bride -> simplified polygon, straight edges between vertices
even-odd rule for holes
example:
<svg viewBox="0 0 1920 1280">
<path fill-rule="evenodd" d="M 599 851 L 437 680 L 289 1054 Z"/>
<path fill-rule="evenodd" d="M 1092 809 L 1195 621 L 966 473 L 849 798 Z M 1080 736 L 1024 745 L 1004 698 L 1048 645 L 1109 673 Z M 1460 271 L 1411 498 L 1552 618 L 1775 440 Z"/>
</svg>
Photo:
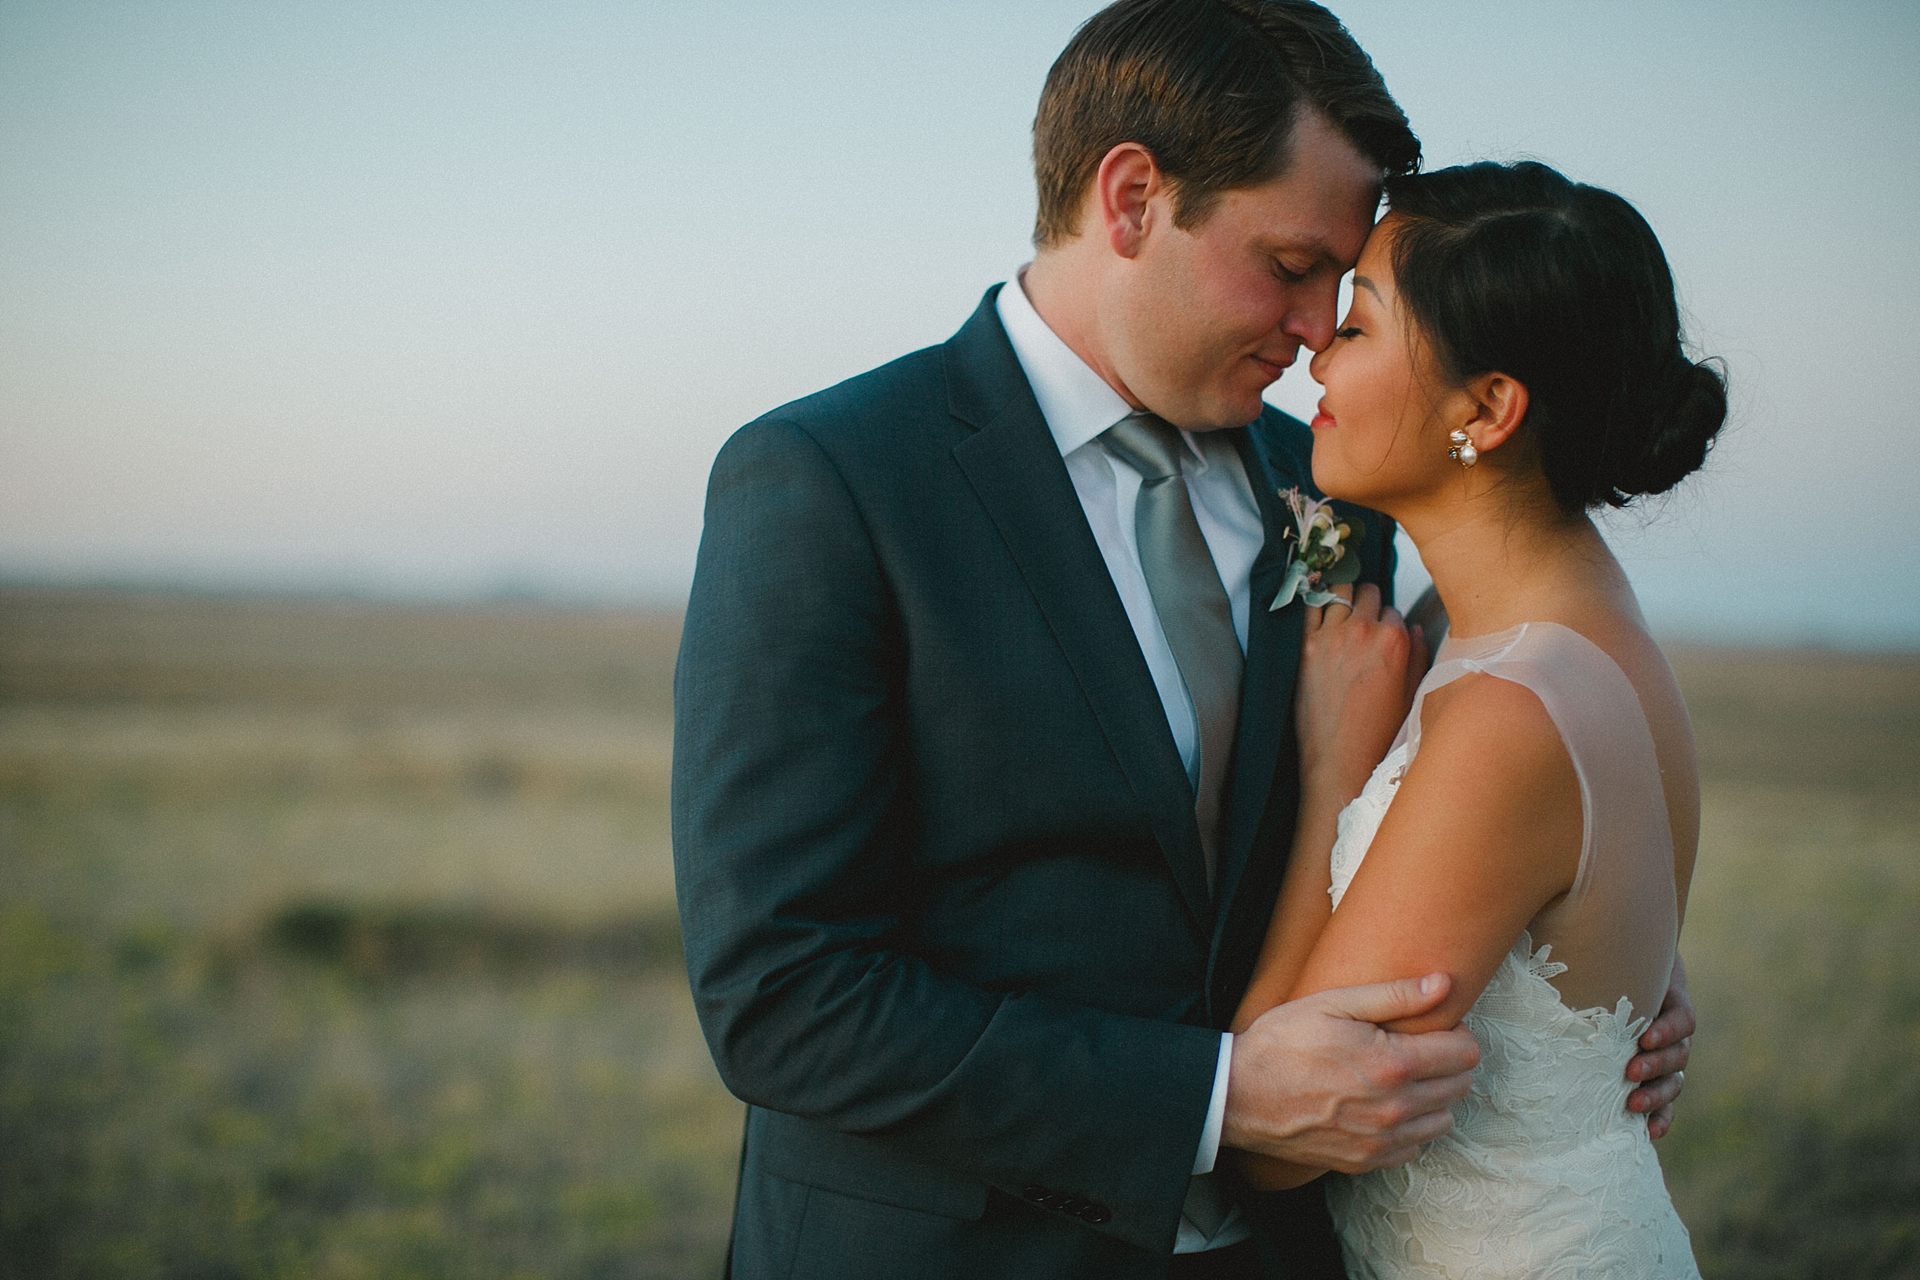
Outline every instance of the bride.
<svg viewBox="0 0 1920 1280">
<path fill-rule="evenodd" d="M 1353 1277 L 1696 1277 L 1687 1236 L 1669 1201 L 1643 1118 L 1626 1111 L 1624 1068 L 1669 982 L 1699 831 L 1699 792 L 1688 719 L 1678 688 L 1588 510 L 1668 490 L 1699 466 L 1727 411 L 1721 375 L 1684 355 L 1671 275 L 1651 228 L 1623 199 L 1534 164 L 1483 163 L 1390 181 L 1387 211 L 1360 258 L 1345 324 L 1311 368 L 1327 391 L 1314 422 L 1313 479 L 1330 496 L 1387 512 L 1412 536 L 1452 624 L 1418 690 L 1406 689 L 1419 643 L 1371 588 L 1309 611 L 1304 664 L 1369 661 L 1388 696 L 1335 698 L 1345 682 L 1302 675 L 1299 717 L 1304 793 L 1293 855 L 1267 941 L 1234 1030 L 1281 1002 L 1332 988 L 1439 971 L 1453 976 L 1450 998 L 1431 1014 L 1389 1029 L 1428 1030 L 1464 1022 L 1483 1049 L 1470 1096 L 1454 1108 L 1455 1127 L 1403 1167 L 1328 1181 L 1328 1200 Z M 1260 1186 L 1296 1186 L 1323 1172 L 1249 1155 L 1241 1171 Z"/>
</svg>

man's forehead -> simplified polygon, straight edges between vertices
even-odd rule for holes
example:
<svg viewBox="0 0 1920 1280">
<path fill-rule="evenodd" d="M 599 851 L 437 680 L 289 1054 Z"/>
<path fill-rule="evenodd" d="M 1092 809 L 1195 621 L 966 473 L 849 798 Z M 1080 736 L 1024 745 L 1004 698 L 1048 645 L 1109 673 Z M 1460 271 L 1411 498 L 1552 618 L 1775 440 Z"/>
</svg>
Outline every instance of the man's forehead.
<svg viewBox="0 0 1920 1280">
<path fill-rule="evenodd" d="M 1318 175 L 1302 173 L 1296 169 L 1270 182 L 1231 193 L 1242 223 L 1263 249 L 1328 258 L 1352 266 L 1371 230 L 1379 207 L 1379 187 L 1340 180 L 1314 181 Z"/>
<path fill-rule="evenodd" d="M 1341 218 L 1289 220 L 1270 220 L 1258 228 L 1253 238 L 1255 246 L 1262 251 L 1337 263 L 1350 269 L 1358 259 L 1374 224 L 1371 220 L 1355 217 Z"/>
</svg>

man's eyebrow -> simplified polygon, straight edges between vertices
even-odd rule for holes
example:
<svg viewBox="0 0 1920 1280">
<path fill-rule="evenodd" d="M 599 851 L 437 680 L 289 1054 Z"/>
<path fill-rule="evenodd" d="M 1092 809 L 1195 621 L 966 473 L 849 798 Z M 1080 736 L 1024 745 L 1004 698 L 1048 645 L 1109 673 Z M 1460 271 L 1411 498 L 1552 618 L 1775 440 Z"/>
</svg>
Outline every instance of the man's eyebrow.
<svg viewBox="0 0 1920 1280">
<path fill-rule="evenodd" d="M 1353 283 L 1356 288 L 1364 288 L 1371 293 L 1381 305 L 1385 306 L 1384 298 L 1376 285 L 1367 277 L 1356 274 L 1353 278 Z"/>
<path fill-rule="evenodd" d="M 1317 237 L 1295 239 L 1282 236 L 1266 238 L 1263 247 L 1266 252 L 1274 254 L 1302 254 L 1317 261 L 1323 260 L 1338 261 L 1337 256 L 1329 243 Z"/>
</svg>

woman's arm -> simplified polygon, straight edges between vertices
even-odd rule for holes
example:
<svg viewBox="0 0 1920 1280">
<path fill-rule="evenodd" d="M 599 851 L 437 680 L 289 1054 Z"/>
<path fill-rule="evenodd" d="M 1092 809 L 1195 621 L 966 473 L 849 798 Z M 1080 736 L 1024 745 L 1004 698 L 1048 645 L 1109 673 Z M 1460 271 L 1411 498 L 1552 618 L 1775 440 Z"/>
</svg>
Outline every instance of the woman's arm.
<svg viewBox="0 0 1920 1280">
<path fill-rule="evenodd" d="M 1556 727 L 1535 694 L 1516 683 L 1472 674 L 1430 695 L 1423 709 L 1422 744 L 1338 911 L 1331 914 L 1288 998 L 1407 973 L 1446 972 L 1454 980 L 1448 996 L 1434 1011 L 1391 1030 L 1418 1031 L 1454 1026 L 1471 1007 L 1518 935 L 1541 910 L 1571 887 L 1578 869 L 1584 828 L 1580 784 Z"/>
<path fill-rule="evenodd" d="M 1337 913 L 1321 907 L 1317 920 L 1304 903 L 1283 898 L 1241 1017 L 1250 1022 L 1258 999 L 1278 1003 L 1332 988 L 1442 971 L 1454 979 L 1448 997 L 1431 1013 L 1387 1027 L 1413 1033 L 1455 1026 L 1478 997 L 1515 938 L 1541 909 L 1570 888 L 1578 867 L 1584 825 L 1578 780 L 1556 728 L 1537 697 L 1521 686 L 1486 676 L 1468 676 L 1429 696 L 1423 711 L 1422 745 Z M 1321 1171 L 1250 1157 L 1240 1167 L 1259 1186 L 1295 1186 Z M 1307 873 L 1290 868 L 1285 894 L 1303 894 L 1311 887 Z M 1281 934 L 1302 927 L 1314 935 L 1307 947 Z M 1324 894 L 1326 852 L 1318 852 L 1315 877 Z"/>
<path fill-rule="evenodd" d="M 1340 812 L 1359 792 L 1392 743 L 1428 663 L 1419 629 L 1409 632 L 1393 607 L 1383 607 L 1377 586 L 1334 588 L 1349 604 L 1307 609 L 1294 705 L 1300 756 L 1301 792 L 1290 858 L 1280 897 L 1250 983 L 1230 1028 L 1237 1034 L 1261 1014 L 1285 1001 L 1329 915 L 1329 860 Z"/>
<path fill-rule="evenodd" d="M 1428 663 L 1419 631 L 1410 634 L 1394 609 L 1382 606 L 1379 588 L 1365 583 L 1358 588 L 1335 588 L 1350 604 L 1307 609 L 1294 706 L 1301 761 L 1301 791 L 1291 852 L 1279 899 L 1251 980 L 1230 1027 L 1235 1034 L 1243 1033 L 1260 1015 L 1286 1001 L 1330 915 L 1329 864 L 1340 812 L 1360 791 L 1397 732 Z M 1242 1168 L 1263 1187 L 1291 1187 L 1310 1180 L 1322 1171 L 1250 1153 L 1242 1157 Z"/>
</svg>

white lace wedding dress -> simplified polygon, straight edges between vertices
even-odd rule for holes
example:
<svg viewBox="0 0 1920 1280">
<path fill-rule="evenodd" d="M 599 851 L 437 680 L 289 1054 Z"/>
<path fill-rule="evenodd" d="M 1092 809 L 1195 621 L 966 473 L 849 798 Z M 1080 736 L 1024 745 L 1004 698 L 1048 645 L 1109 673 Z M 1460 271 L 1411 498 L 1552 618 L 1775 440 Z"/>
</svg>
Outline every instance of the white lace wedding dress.
<svg viewBox="0 0 1920 1280">
<path fill-rule="evenodd" d="M 1626 992 L 1664 991 L 1677 940 L 1671 836 L 1653 741 L 1634 688 L 1610 657 L 1579 634 L 1554 624 L 1531 623 L 1508 632 L 1443 644 L 1395 746 L 1341 818 L 1331 866 L 1335 909 L 1366 854 L 1419 744 L 1419 710 L 1429 692 L 1472 672 L 1521 683 L 1539 696 L 1561 733 L 1581 782 L 1586 834 L 1573 891 L 1520 935 L 1465 1019 L 1483 1052 L 1468 1098 L 1453 1108 L 1454 1128 L 1409 1165 L 1351 1178 L 1329 1177 L 1328 1199 L 1352 1280 L 1440 1277 L 1636 1280 L 1698 1277 L 1685 1228 L 1670 1203 L 1643 1117 L 1626 1112 L 1624 1071 L 1644 1023 Z"/>
</svg>

